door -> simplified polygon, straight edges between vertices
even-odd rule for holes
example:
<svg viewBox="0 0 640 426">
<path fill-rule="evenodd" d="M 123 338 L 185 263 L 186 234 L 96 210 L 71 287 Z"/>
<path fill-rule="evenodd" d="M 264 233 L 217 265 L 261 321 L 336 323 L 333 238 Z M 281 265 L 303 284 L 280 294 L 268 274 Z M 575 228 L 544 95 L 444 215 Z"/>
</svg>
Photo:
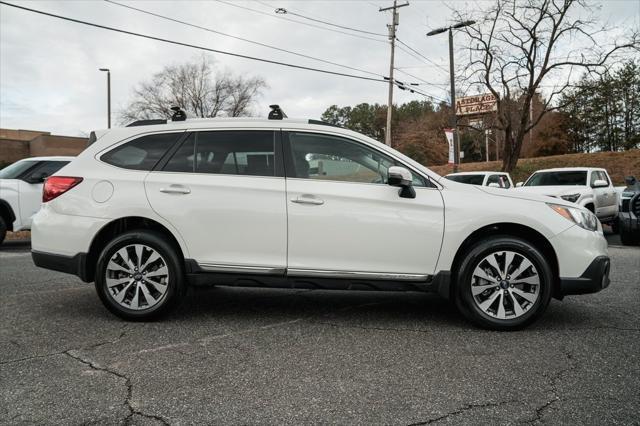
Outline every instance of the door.
<svg viewBox="0 0 640 426">
<path fill-rule="evenodd" d="M 303 132 L 286 132 L 285 137 L 285 154 L 287 169 L 287 194 L 289 239 L 288 258 L 288 275 L 338 276 L 396 279 L 423 279 L 434 272 L 443 236 L 443 202 L 439 190 L 425 178 L 414 172 L 413 182 L 417 194 L 415 199 L 399 197 L 399 188 L 386 185 L 387 169 L 394 165 L 405 166 L 389 156 L 368 145 L 338 136 Z"/>
<path fill-rule="evenodd" d="M 22 221 L 22 228 L 26 229 L 30 228 L 33 215 L 40 209 L 42 202 L 42 192 L 44 179 L 50 176 L 70 162 L 68 161 L 41 161 L 39 164 L 30 170 L 18 181 L 20 197 L 20 209 Z"/>
<path fill-rule="evenodd" d="M 599 170 L 593 173 L 598 173 L 598 179 L 607 182 L 607 186 L 602 188 L 597 188 L 603 192 L 602 200 L 602 204 L 600 206 L 602 216 L 614 216 L 618 211 L 618 198 L 615 187 L 612 185 L 608 175 L 604 170 Z"/>
<path fill-rule="evenodd" d="M 203 269 L 218 272 L 283 273 L 286 266 L 286 225 L 285 182 L 282 169 L 279 134 L 269 130 L 260 131 L 193 131 L 174 152 L 146 177 L 145 188 L 151 207 L 178 230 L 186 243 L 191 257 L 198 262 Z"/>
</svg>

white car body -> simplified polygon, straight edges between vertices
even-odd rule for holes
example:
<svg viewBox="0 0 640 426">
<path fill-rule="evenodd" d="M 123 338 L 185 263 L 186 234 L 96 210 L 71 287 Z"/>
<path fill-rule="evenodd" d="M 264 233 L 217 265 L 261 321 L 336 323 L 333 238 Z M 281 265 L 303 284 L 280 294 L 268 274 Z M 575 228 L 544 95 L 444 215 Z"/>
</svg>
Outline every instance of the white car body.
<svg viewBox="0 0 640 426">
<path fill-rule="evenodd" d="M 539 241 L 555 271 L 553 296 L 599 291 L 608 284 L 607 244 L 601 229 L 587 230 L 555 212 L 547 203 L 569 207 L 574 205 L 561 200 L 492 188 L 461 184 L 442 178 L 427 168 L 387 146 L 363 135 L 346 129 L 299 120 L 210 119 L 172 122 L 163 125 L 117 128 L 108 131 L 56 175 L 82 177 L 82 182 L 60 196 L 44 204 L 34 219 L 31 244 L 36 265 L 76 274 L 89 283 L 95 279 L 96 257 L 104 246 L 105 232 L 112 233 L 116 223 L 121 227 L 151 225 L 172 240 L 183 257 L 188 278 L 236 274 L 285 280 L 288 287 L 320 286 L 315 279 L 352 280 L 345 288 L 377 288 L 386 283 L 387 289 L 428 288 L 449 298 L 450 279 L 465 245 L 479 236 L 493 232 L 530 237 Z M 424 181 L 426 186 L 413 186 L 416 198 L 401 198 L 397 188 L 382 182 L 367 183 L 294 177 L 285 172 L 285 176 L 265 176 L 136 170 L 125 169 L 104 162 L 101 157 L 124 144 L 150 134 L 215 132 L 263 130 L 285 135 L 294 132 L 304 138 L 311 133 L 345 141 L 388 157 Z M 583 277 L 597 259 L 607 264 L 600 275 L 592 279 Z M 322 166 L 313 172 L 322 174 Z"/>
<path fill-rule="evenodd" d="M 30 229 L 33 215 L 41 208 L 43 182 L 41 180 L 29 182 L 30 175 L 40 174 L 41 176 L 48 175 L 49 171 L 56 171 L 71 161 L 76 157 L 62 156 L 49 156 L 45 157 L 33 157 L 23 159 L 7 167 L 25 165 L 26 169 L 18 176 L 8 179 L 0 178 L 0 213 L 9 231 L 18 231 Z M 43 175 L 42 171 L 45 167 L 47 171 Z"/>
<path fill-rule="evenodd" d="M 614 222 L 618 216 L 619 204 L 619 193 L 613 185 L 607 171 L 601 168 L 574 167 L 572 168 L 557 168 L 541 170 L 537 171 L 528 178 L 524 185 L 517 187 L 517 190 L 522 192 L 540 194 L 565 199 L 574 196 L 575 200 L 573 202 L 590 210 L 604 223 Z M 530 186 L 533 178 L 538 174 L 543 173 L 560 173 L 563 172 L 582 172 L 586 173 L 586 179 L 583 185 L 550 185 Z M 592 184 L 601 177 L 605 177 L 606 186 L 597 187 Z"/>
<path fill-rule="evenodd" d="M 490 171 L 478 171 L 476 172 L 463 172 L 451 173 L 444 176 L 446 178 L 457 182 L 481 186 L 488 186 L 507 189 L 515 187 L 509 173 Z M 476 178 L 478 183 L 473 183 L 466 181 L 461 181 L 466 178 Z"/>
</svg>

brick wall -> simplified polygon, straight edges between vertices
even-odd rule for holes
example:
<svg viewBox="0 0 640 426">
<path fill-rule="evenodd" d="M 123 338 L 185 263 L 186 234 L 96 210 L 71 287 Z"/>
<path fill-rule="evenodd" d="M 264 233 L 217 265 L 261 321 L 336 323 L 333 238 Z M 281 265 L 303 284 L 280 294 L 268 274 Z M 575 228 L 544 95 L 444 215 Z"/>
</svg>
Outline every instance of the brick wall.
<svg viewBox="0 0 640 426">
<path fill-rule="evenodd" d="M 60 155 L 73 156 L 77 155 L 85 149 L 88 142 L 87 138 L 52 135 L 48 132 L 27 130 L 7 129 L 0 129 L 0 164 L 7 163 L 11 163 L 24 158 L 38 156 L 51 156 Z"/>
</svg>

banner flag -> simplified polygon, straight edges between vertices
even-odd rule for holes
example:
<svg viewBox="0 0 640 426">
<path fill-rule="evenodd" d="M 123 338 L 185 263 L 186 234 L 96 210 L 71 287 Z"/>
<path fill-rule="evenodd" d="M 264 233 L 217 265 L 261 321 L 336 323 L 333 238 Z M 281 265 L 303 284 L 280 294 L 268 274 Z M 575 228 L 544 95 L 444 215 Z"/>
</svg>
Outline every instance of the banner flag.
<svg viewBox="0 0 640 426">
<path fill-rule="evenodd" d="M 454 164 L 455 160 L 454 149 L 454 129 L 449 128 L 445 128 L 444 130 L 447 140 L 449 147 L 448 163 L 450 164 Z"/>
</svg>

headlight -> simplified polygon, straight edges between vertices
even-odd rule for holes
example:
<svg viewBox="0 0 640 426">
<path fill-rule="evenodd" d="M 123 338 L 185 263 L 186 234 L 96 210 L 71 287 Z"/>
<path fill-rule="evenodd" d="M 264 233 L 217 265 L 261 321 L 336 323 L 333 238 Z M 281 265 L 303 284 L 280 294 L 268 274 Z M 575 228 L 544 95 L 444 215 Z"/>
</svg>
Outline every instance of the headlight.
<svg viewBox="0 0 640 426">
<path fill-rule="evenodd" d="M 598 220 L 595 215 L 586 209 L 569 207 L 553 204 L 548 204 L 552 209 L 562 216 L 583 228 L 587 230 L 594 231 L 598 231 Z"/>
<path fill-rule="evenodd" d="M 561 195 L 560 198 L 570 202 L 575 202 L 579 199 L 581 194 L 577 193 L 575 194 Z"/>
</svg>

